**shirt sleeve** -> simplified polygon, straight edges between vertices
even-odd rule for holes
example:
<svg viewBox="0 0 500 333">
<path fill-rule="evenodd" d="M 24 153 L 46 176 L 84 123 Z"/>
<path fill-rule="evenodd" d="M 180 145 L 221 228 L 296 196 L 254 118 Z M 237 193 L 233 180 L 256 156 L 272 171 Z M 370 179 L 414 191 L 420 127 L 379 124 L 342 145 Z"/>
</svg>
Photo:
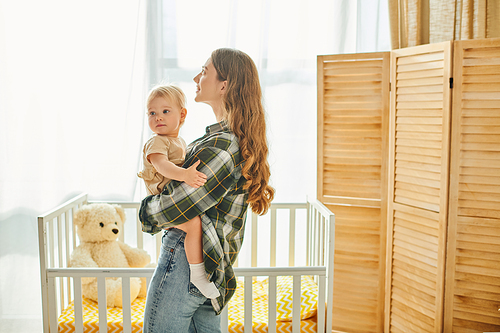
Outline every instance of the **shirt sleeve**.
<svg viewBox="0 0 500 333">
<path fill-rule="evenodd" d="M 142 201 L 139 215 L 142 225 L 143 232 L 155 234 L 164 229 L 178 225 L 186 222 L 206 211 L 217 204 L 226 194 L 233 185 L 238 182 L 239 176 L 235 174 L 236 166 L 233 157 L 228 151 L 215 147 L 206 147 L 201 149 L 188 159 L 185 164 L 187 167 L 193 164 L 195 161 L 200 160 L 200 165 L 197 169 L 207 175 L 207 181 L 202 187 L 194 188 L 183 182 L 172 181 L 167 185 L 162 193 L 154 196 L 148 196 Z"/>
</svg>

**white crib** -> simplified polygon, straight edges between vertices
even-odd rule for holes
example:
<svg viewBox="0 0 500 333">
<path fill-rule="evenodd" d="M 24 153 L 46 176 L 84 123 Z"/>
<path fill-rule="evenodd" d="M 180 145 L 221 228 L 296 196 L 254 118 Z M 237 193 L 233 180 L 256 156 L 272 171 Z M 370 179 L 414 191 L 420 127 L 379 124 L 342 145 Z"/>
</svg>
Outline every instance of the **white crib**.
<svg viewBox="0 0 500 333">
<path fill-rule="evenodd" d="M 318 332 L 331 332 L 334 261 L 334 236 L 335 230 L 334 215 L 316 199 L 303 203 L 274 203 L 266 215 L 261 217 L 249 212 L 245 234 L 244 244 L 235 267 L 235 272 L 243 289 L 244 310 L 231 308 L 231 303 L 226 307 L 221 315 L 221 325 L 223 332 L 301 332 L 301 283 L 303 276 L 312 276 L 317 286 L 317 315 L 312 319 Z M 68 268 L 70 254 L 78 244 L 78 239 L 73 221 L 73 214 L 75 210 L 88 202 L 86 194 L 81 194 L 38 218 L 38 224 L 43 316 L 43 328 L 45 333 L 61 331 L 59 320 L 62 313 L 67 310 L 70 304 L 74 322 L 74 332 L 95 331 L 108 332 L 108 312 L 114 310 L 105 308 L 105 277 L 122 277 L 123 301 L 122 320 L 119 329 L 110 331 L 134 332 L 139 330 L 132 327 L 132 314 L 129 290 L 131 277 L 145 277 L 149 284 L 154 268 Z M 124 233 L 120 233 L 120 240 L 132 246 L 145 249 L 156 259 L 159 253 L 161 244 L 161 233 L 153 236 L 142 233 L 138 216 L 139 202 L 107 202 L 121 205 L 126 211 L 127 218 Z M 97 327 L 91 330 L 86 325 L 83 313 L 81 283 L 81 277 L 98 277 L 98 305 L 96 304 Z M 252 289 L 255 282 L 263 279 L 268 283 L 267 318 L 266 327 L 258 329 L 252 317 Z M 293 282 L 291 321 L 277 322 L 277 298 L 279 282 L 282 277 L 289 277 Z M 230 320 L 231 314 L 242 312 L 243 324 L 237 329 Z"/>
</svg>

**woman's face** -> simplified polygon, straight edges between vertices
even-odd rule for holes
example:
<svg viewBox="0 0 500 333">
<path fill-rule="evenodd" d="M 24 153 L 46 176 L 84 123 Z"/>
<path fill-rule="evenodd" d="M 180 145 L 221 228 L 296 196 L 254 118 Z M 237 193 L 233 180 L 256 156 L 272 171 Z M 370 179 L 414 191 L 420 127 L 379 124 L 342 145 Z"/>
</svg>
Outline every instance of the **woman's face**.
<svg viewBox="0 0 500 333">
<path fill-rule="evenodd" d="M 225 92 L 226 82 L 228 81 L 219 81 L 217 72 L 210 59 L 209 59 L 202 68 L 201 72 L 193 78 L 193 79 L 196 84 L 196 91 L 195 102 L 203 102 L 210 105 L 214 109 L 220 106 L 222 101 L 222 97 Z"/>
</svg>

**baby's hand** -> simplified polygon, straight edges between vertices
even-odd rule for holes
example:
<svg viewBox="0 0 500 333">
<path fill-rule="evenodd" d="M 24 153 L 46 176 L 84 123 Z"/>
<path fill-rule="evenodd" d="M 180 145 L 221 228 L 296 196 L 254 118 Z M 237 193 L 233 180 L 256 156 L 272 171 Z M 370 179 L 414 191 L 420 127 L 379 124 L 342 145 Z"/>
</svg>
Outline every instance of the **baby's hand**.
<svg viewBox="0 0 500 333">
<path fill-rule="evenodd" d="M 186 176 L 184 181 L 189 185 L 195 188 L 199 188 L 200 186 L 204 185 L 207 179 L 207 177 L 204 173 L 197 171 L 197 167 L 200 163 L 200 159 L 193 164 L 193 165 L 186 169 Z"/>
</svg>

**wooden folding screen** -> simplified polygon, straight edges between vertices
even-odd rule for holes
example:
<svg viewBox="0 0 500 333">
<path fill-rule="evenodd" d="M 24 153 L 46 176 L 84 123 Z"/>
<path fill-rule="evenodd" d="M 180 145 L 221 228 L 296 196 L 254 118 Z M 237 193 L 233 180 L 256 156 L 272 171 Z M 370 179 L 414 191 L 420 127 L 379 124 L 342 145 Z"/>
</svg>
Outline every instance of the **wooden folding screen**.
<svg viewBox="0 0 500 333">
<path fill-rule="evenodd" d="M 335 258 L 333 328 L 340 331 L 351 332 L 383 332 L 385 249 L 387 202 L 387 175 L 388 137 L 384 133 L 388 133 L 389 91 L 389 52 L 348 55 L 318 56 L 318 198 L 336 214 Z"/>
<path fill-rule="evenodd" d="M 385 332 L 440 332 L 442 327 L 442 317 L 444 294 L 444 276 L 448 203 L 449 158 L 451 93 L 450 89 L 451 67 L 451 42 L 447 42 L 398 50 L 391 53 L 391 110 L 389 187 L 388 231 L 387 244 L 386 289 Z"/>
<path fill-rule="evenodd" d="M 349 332 L 500 332 L 500 38 L 450 42 L 413 47 L 384 53 L 318 56 L 318 198 L 336 214 L 337 228 L 335 256 L 334 329 Z M 390 117 L 385 106 L 390 93 Z M 390 71 L 391 92 L 386 88 Z M 387 64 L 388 53 L 391 58 L 389 71 Z M 384 293 L 385 278 L 385 309 L 382 308 Z M 387 240 L 383 233 L 387 221 Z"/>
<path fill-rule="evenodd" d="M 456 41 L 454 47 L 454 73 L 451 169 L 448 250 L 447 260 L 444 332 L 500 332 L 500 326 L 500 38 L 480 40 Z"/>
</svg>

